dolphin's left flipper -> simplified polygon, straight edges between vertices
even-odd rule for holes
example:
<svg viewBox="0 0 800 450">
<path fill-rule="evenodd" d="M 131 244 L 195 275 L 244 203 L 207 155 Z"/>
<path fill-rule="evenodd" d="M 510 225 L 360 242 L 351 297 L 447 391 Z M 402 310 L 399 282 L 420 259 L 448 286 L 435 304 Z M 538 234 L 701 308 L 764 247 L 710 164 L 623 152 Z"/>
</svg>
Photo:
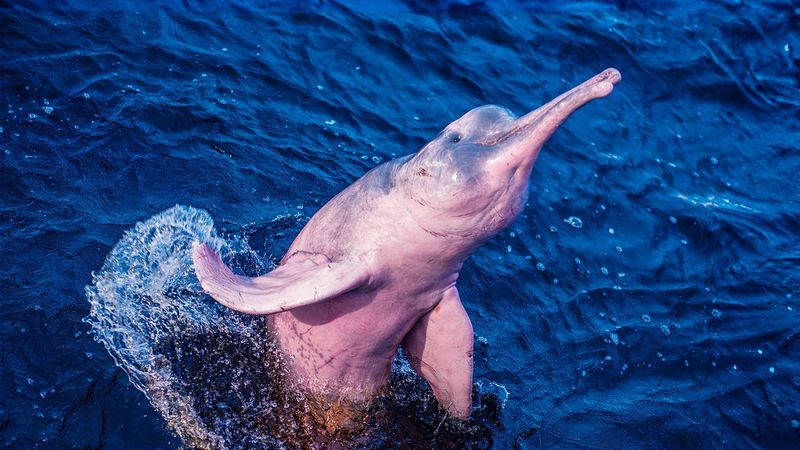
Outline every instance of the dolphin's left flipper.
<svg viewBox="0 0 800 450">
<path fill-rule="evenodd" d="M 285 263 L 265 275 L 251 278 L 234 274 L 224 263 L 219 254 L 203 243 L 195 245 L 192 253 L 196 274 L 204 290 L 220 303 L 236 311 L 251 314 L 271 314 L 322 301 L 361 287 L 369 280 L 370 274 L 363 266 L 345 262 L 330 262 L 323 255 L 307 254 L 299 258 L 291 258 Z"/>
<path fill-rule="evenodd" d="M 471 410 L 472 400 L 473 346 L 473 329 L 468 316 L 461 303 L 457 289 L 453 287 L 445 292 L 443 298 L 435 308 L 419 319 L 403 340 L 403 347 L 412 368 L 429 382 L 436 397 L 442 407 L 455 416 L 464 419 L 468 418 Z"/>
</svg>

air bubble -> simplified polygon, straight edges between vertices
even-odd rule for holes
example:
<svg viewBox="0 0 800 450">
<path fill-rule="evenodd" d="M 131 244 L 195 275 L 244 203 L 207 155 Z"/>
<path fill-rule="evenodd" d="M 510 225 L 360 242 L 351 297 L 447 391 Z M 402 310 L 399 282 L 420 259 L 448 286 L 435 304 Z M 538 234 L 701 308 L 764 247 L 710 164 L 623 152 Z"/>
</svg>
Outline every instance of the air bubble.
<svg viewBox="0 0 800 450">
<path fill-rule="evenodd" d="M 668 325 L 661 325 L 659 328 L 663 335 L 668 337 L 669 336 L 671 335 L 671 331 Z"/>
<path fill-rule="evenodd" d="M 652 320 L 650 316 L 646 314 L 644 314 L 641 316 L 641 320 L 646 323 L 650 323 Z"/>
<path fill-rule="evenodd" d="M 563 220 L 566 223 L 577 229 L 581 229 L 583 225 L 582 221 L 579 217 L 571 216 Z"/>
</svg>

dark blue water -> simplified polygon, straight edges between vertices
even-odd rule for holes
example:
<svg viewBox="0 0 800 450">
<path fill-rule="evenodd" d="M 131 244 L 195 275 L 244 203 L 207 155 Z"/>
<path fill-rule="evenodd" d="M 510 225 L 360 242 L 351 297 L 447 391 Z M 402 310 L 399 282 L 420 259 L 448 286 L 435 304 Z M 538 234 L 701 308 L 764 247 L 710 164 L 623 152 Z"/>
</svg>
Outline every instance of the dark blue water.
<svg viewBox="0 0 800 450">
<path fill-rule="evenodd" d="M 800 6 L 791 2 L 619 2 L 561 4 L 414 2 L 378 7 L 369 2 L 231 6 L 189 2 L 158 5 L 147 3 L 0 4 L 0 247 L 3 251 L 0 327 L 0 443 L 14 448 L 175 448 L 199 427 L 230 447 L 264 444 L 243 436 L 281 434 L 248 420 L 272 408 L 261 392 L 259 325 L 214 309 L 175 278 L 164 283 L 174 290 L 160 298 L 182 322 L 168 331 L 162 315 L 107 331 L 117 339 L 131 336 L 136 325 L 165 333 L 147 336 L 145 350 L 170 362 L 161 377 L 199 416 L 191 425 L 158 409 L 153 386 L 135 389 L 131 366 L 110 356 L 86 322 L 92 297 L 84 291 L 127 229 L 179 203 L 207 210 L 220 232 L 238 246 L 241 271 L 258 271 L 281 254 L 308 218 L 332 196 L 378 163 L 416 151 L 448 123 L 475 106 L 494 102 L 525 113 L 606 67 L 618 67 L 624 79 L 611 96 L 581 109 L 549 141 L 534 170 L 530 200 L 521 218 L 467 261 L 458 285 L 476 332 L 476 411 L 467 427 L 441 422 L 424 384 L 398 366 L 393 382 L 396 398 L 388 400 L 364 445 L 376 447 L 665 448 L 797 447 L 800 437 Z M 131 245 L 155 267 L 185 268 L 179 260 L 160 256 L 171 244 L 133 234 Z M 201 228 L 205 216 L 170 218 L 170 223 Z M 166 237 L 210 232 L 175 228 Z M 136 282 L 138 271 L 127 278 L 132 289 L 149 290 Z"/>
</svg>

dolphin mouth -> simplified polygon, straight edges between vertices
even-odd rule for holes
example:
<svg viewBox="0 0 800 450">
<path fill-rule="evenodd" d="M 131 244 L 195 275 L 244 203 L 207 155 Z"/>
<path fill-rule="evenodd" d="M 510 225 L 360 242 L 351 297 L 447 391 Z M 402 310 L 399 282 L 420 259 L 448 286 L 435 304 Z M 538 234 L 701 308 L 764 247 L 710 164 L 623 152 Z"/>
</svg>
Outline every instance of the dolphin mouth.
<svg viewBox="0 0 800 450">
<path fill-rule="evenodd" d="M 569 116 L 583 106 L 595 99 L 606 97 L 612 92 L 615 85 L 621 81 L 622 77 L 619 71 L 614 68 L 608 68 L 537 109 L 517 119 L 511 129 L 499 135 L 492 136 L 490 140 L 483 142 L 484 145 L 496 145 L 516 137 L 531 141 L 530 145 L 538 150 L 544 143 Z"/>
</svg>

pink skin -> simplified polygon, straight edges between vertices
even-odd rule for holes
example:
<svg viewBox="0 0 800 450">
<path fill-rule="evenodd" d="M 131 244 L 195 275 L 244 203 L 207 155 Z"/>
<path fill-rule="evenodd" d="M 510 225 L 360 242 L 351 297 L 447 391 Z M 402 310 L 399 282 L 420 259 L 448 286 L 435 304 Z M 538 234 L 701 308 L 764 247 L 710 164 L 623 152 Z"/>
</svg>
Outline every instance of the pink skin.
<svg viewBox="0 0 800 450">
<path fill-rule="evenodd" d="M 468 418 L 471 407 L 473 331 L 455 286 L 465 258 L 516 218 L 526 201 L 530 173 L 543 145 L 568 116 L 590 101 L 607 96 L 621 77 L 617 69 L 608 69 L 518 120 L 504 108 L 490 105 L 474 109 L 446 127 L 442 133 L 415 154 L 379 165 L 341 192 L 316 213 L 296 238 L 278 268 L 258 278 L 246 278 L 233 274 L 205 243 L 194 248 L 195 269 L 202 286 L 218 301 L 233 309 L 252 314 L 273 314 L 269 317 L 295 385 L 306 392 L 361 401 L 371 400 L 386 384 L 397 349 L 402 346 L 413 368 L 429 382 L 441 406 L 458 418 Z"/>
</svg>

